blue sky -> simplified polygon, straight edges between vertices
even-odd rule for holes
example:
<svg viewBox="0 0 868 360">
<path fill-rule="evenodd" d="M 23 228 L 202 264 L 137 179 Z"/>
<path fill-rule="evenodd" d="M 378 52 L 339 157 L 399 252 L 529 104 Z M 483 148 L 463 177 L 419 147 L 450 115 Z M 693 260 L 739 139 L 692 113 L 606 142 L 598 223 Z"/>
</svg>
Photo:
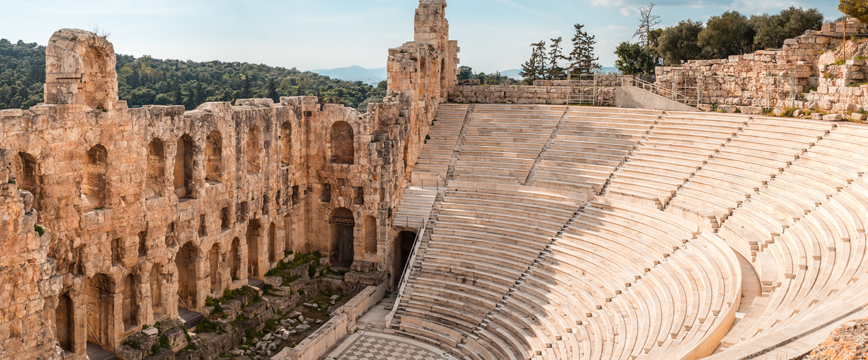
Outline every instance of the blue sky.
<svg viewBox="0 0 868 360">
<path fill-rule="evenodd" d="M 243 61 L 308 70 L 358 65 L 368 68 L 385 67 L 387 49 L 411 40 L 414 11 L 418 4 L 418 0 L 271 0 L 249 1 L 199 0 L 88 0 L 84 1 L 0 0 L 0 38 L 45 44 L 55 30 L 66 27 L 90 29 L 96 25 L 109 31 L 117 53 L 197 61 Z M 461 63 L 485 72 L 518 68 L 530 53 L 529 43 L 560 36 L 571 38 L 573 23 L 584 23 L 588 31 L 597 37 L 597 53 L 603 66 L 613 66 L 615 57 L 612 53 L 619 42 L 630 41 L 637 23 L 638 8 L 647 4 L 647 0 L 451 0 L 446 11 L 451 27 L 451 38 L 459 41 Z M 775 13 L 789 6 L 818 8 L 830 22 L 841 15 L 834 0 L 657 0 L 656 14 L 661 16 L 662 26 L 673 25 L 683 19 L 704 20 L 728 10 L 737 10 L 745 14 Z"/>
</svg>

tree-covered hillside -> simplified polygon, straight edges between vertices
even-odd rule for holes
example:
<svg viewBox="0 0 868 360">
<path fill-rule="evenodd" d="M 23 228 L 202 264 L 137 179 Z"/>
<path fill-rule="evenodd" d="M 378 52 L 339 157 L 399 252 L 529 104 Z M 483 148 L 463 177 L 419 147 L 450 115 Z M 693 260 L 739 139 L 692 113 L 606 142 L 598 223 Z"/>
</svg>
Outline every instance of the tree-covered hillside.
<svg viewBox="0 0 868 360">
<path fill-rule="evenodd" d="M 338 103 L 364 110 L 369 102 L 379 102 L 385 96 L 386 86 L 385 81 L 375 87 L 359 82 L 348 82 L 298 70 L 245 63 L 229 63 L 217 61 L 201 62 L 156 59 L 146 56 L 139 58 L 118 54 L 117 61 L 120 99 L 127 100 L 130 106 L 147 105 L 183 105 L 190 110 L 202 103 L 210 101 L 232 101 L 241 98 L 271 98 L 278 102 L 280 96 L 322 96 L 324 103 Z M 13 108 L 28 108 L 43 101 L 43 86 L 45 79 L 45 47 L 21 41 L 14 44 L 5 39 L 0 39 L 0 109 Z"/>
</svg>

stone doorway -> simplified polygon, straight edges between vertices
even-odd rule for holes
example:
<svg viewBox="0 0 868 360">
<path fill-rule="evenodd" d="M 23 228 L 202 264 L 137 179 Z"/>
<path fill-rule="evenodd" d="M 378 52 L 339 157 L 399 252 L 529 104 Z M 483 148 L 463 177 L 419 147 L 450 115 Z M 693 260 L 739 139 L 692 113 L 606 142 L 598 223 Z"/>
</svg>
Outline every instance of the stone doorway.
<svg viewBox="0 0 868 360">
<path fill-rule="evenodd" d="M 394 242 L 394 249 L 393 256 L 394 262 L 393 277 L 395 287 L 399 286 L 403 276 L 404 269 L 405 269 L 415 242 L 417 235 L 415 232 L 407 231 L 401 231 L 398 235 Z"/>
<path fill-rule="evenodd" d="M 191 243 L 187 243 L 181 248 L 176 257 L 176 262 L 178 281 L 178 293 L 179 307 L 190 309 L 196 309 L 196 279 L 195 264 L 197 260 L 196 249 Z"/>
<path fill-rule="evenodd" d="M 350 268 L 354 259 L 354 231 L 355 223 L 353 215 L 351 211 L 345 208 L 338 208 L 333 213 L 331 221 L 332 225 L 332 244 L 330 257 L 330 261 L 333 267 L 339 267 Z"/>
<path fill-rule="evenodd" d="M 247 241 L 248 263 L 248 277 L 258 277 L 260 268 L 259 260 L 260 256 L 259 251 L 259 241 L 261 237 L 261 226 L 259 220 L 251 220 L 247 229 Z"/>
</svg>

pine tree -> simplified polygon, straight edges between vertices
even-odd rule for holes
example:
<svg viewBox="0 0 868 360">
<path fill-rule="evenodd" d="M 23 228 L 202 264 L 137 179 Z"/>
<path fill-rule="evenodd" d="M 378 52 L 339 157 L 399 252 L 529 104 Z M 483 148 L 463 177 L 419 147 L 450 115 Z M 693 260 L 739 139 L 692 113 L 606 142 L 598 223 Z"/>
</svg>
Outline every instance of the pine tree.
<svg viewBox="0 0 868 360">
<path fill-rule="evenodd" d="M 267 98 L 273 99 L 274 103 L 278 103 L 281 101 L 280 100 L 277 94 L 276 88 L 276 84 L 274 78 L 269 78 L 269 80 L 267 86 Z"/>
<path fill-rule="evenodd" d="M 565 60 L 561 45 L 564 38 L 560 37 L 555 39 L 551 39 L 550 49 L 548 55 L 548 67 L 546 70 L 546 78 L 549 80 L 561 80 L 565 78 L 565 69 L 559 65 L 559 60 Z"/>
<path fill-rule="evenodd" d="M 535 80 L 544 79 L 546 76 L 546 61 L 547 63 L 545 48 L 545 41 L 539 41 L 541 42 L 531 44 L 532 50 L 532 54 L 530 59 L 522 65 L 522 70 L 520 74 L 530 86 Z"/>
<path fill-rule="evenodd" d="M 594 56 L 594 46 L 596 43 L 594 35 L 589 35 L 587 32 L 583 31 L 584 25 L 576 24 L 574 26 L 576 32 L 572 39 L 573 49 L 569 55 L 568 59 L 573 74 L 591 73 L 596 69 L 601 68 L 597 62 L 598 58 Z"/>
<path fill-rule="evenodd" d="M 634 38 L 638 36 L 638 43 L 647 50 L 651 47 L 651 34 L 655 29 L 655 27 L 661 23 L 660 17 L 652 14 L 655 4 L 651 2 L 648 7 L 640 8 L 639 26 L 634 34 Z"/>
<path fill-rule="evenodd" d="M 868 23 L 868 3 L 864 0 L 840 0 L 838 9 L 843 13 L 850 16 L 855 18 L 863 23 Z"/>
<path fill-rule="evenodd" d="M 182 96 L 181 89 L 177 81 L 174 85 L 173 98 L 173 102 L 172 100 L 173 105 L 183 105 L 183 100 Z"/>
<path fill-rule="evenodd" d="M 248 76 L 244 75 L 242 82 L 241 90 L 240 94 L 240 98 L 245 99 L 247 99 L 252 98 L 251 87 L 250 81 Z"/>
<path fill-rule="evenodd" d="M 201 83 L 201 82 L 196 81 L 195 96 L 195 106 L 202 105 L 205 101 L 205 96 L 203 87 Z"/>
</svg>

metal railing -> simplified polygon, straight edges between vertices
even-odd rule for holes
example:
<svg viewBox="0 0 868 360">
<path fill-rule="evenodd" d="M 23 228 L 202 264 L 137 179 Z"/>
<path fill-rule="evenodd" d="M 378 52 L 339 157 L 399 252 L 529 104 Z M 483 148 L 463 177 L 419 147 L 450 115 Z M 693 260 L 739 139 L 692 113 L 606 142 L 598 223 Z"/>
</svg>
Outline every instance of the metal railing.
<svg viewBox="0 0 868 360">
<path fill-rule="evenodd" d="M 664 87 L 637 77 L 633 79 L 633 85 L 644 90 L 648 91 L 672 100 L 681 103 L 694 107 L 697 107 L 701 102 L 701 89 L 699 86 L 695 87 L 678 87 L 677 85 L 676 76 L 673 76 L 671 89 L 670 87 Z M 680 90 L 696 90 L 696 97 L 688 96 L 684 93 L 677 91 Z"/>
<path fill-rule="evenodd" d="M 412 266 L 414 262 L 420 246 L 422 238 L 427 228 L 427 219 L 422 224 L 421 230 L 417 234 L 416 238 L 414 241 L 414 245 L 409 256 L 406 264 L 405 264 L 401 278 L 401 282 L 397 293 L 395 302 L 391 311 L 386 317 L 386 328 L 391 328 L 391 324 L 396 314 L 402 298 L 407 282 L 408 282 Z M 433 204 L 431 211 L 433 212 L 434 208 Z"/>
</svg>

